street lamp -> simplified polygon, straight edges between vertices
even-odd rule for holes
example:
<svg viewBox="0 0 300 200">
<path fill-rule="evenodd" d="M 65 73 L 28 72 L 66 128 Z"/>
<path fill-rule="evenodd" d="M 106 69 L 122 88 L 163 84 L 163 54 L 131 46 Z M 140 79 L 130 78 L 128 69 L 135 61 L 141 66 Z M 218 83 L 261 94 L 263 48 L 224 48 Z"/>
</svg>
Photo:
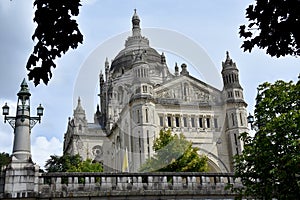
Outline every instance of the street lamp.
<svg viewBox="0 0 300 200">
<path fill-rule="evenodd" d="M 2 107 L 3 111 L 3 115 L 5 116 L 9 114 L 9 105 L 8 107 L 6 102 L 5 105 Z M 6 122 L 5 118 L 4 121 L 5 122 Z"/>
<path fill-rule="evenodd" d="M 41 105 L 41 103 L 38 108 L 37 106 L 37 114 L 39 117 L 43 116 L 43 111 L 44 109 Z"/>
<path fill-rule="evenodd" d="M 26 162 L 31 159 L 30 140 L 30 136 L 31 130 L 37 122 L 41 123 L 41 117 L 43 114 L 44 109 L 40 104 L 37 108 L 37 117 L 30 117 L 30 97 L 31 95 L 28 86 L 24 78 L 21 84 L 21 88 L 17 95 L 18 95 L 18 100 L 17 105 L 16 116 L 9 116 L 9 107 L 6 102 L 2 108 L 4 117 L 4 123 L 8 122 L 14 130 L 14 140 L 12 156 L 12 161 L 16 161 Z"/>
<path fill-rule="evenodd" d="M 254 126 L 254 116 L 250 115 L 252 114 L 250 112 L 247 118 L 247 122 L 251 125 L 251 129 L 252 131 L 255 127 Z"/>
</svg>

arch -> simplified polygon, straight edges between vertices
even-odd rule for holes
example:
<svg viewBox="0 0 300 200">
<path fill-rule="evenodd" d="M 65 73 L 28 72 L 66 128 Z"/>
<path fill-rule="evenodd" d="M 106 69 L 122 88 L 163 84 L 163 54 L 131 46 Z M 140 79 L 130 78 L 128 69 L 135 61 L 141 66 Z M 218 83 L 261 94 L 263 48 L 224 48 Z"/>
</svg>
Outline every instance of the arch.
<svg viewBox="0 0 300 200">
<path fill-rule="evenodd" d="M 222 172 L 220 168 L 219 168 L 209 157 L 207 161 L 208 165 L 208 172 L 212 172 L 217 173 Z"/>
<path fill-rule="evenodd" d="M 198 153 L 199 155 L 204 154 L 207 156 L 208 160 L 208 164 L 209 170 L 213 170 L 208 172 L 218 172 L 227 173 L 231 171 L 226 167 L 226 166 L 224 162 L 217 157 L 217 156 L 210 152 L 204 149 L 200 148 L 199 147 Z"/>
</svg>

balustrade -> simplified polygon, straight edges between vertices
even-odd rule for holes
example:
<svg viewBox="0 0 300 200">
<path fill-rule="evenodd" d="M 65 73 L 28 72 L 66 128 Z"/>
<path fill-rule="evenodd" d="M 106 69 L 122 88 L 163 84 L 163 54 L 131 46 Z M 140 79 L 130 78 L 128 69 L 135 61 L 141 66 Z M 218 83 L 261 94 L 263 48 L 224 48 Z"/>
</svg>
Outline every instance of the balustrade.
<svg viewBox="0 0 300 200">
<path fill-rule="evenodd" d="M 231 184 L 236 188 L 243 187 L 239 179 L 235 179 L 233 173 L 210 173 L 180 172 L 156 172 L 154 173 L 50 173 L 40 174 L 38 186 L 38 194 L 32 194 L 32 197 L 58 199 L 76 197 L 78 198 L 89 197 L 113 197 L 117 199 L 125 196 L 135 198 L 140 197 L 146 199 L 154 196 L 158 197 L 167 196 L 179 196 L 183 199 L 186 197 L 207 197 L 211 196 L 222 199 L 224 196 L 227 199 L 234 199 L 235 195 L 231 190 L 226 190 L 226 185 Z M 4 194 L 4 175 L 0 176 L 0 199 Z"/>
<path fill-rule="evenodd" d="M 162 193 L 168 191 L 168 194 L 172 194 L 174 195 L 178 193 L 183 194 L 217 194 L 215 195 L 228 194 L 233 195 L 231 191 L 224 188 L 229 184 L 232 184 L 237 187 L 242 187 L 240 183 L 234 179 L 233 173 L 196 173 L 192 172 L 180 173 L 165 172 L 161 173 L 155 173 L 50 173 L 42 174 L 39 178 L 39 189 L 41 197 L 56 197 L 61 196 L 65 197 L 72 196 L 88 196 L 92 195 L 99 196 L 110 194 L 121 195 L 119 194 L 133 195 L 137 194 L 142 195 Z"/>
</svg>

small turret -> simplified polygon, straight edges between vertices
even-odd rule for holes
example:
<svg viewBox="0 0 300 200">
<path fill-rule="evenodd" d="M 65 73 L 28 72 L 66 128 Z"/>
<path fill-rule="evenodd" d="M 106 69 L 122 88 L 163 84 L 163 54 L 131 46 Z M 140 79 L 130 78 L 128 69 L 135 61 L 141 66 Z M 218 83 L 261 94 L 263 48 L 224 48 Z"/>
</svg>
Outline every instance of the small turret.
<svg viewBox="0 0 300 200">
<path fill-rule="evenodd" d="M 175 64 L 175 76 L 179 76 L 179 68 L 177 64 L 177 61 Z"/>
<path fill-rule="evenodd" d="M 132 36 L 141 36 L 140 20 L 138 15 L 137 14 L 136 9 L 134 9 L 134 14 L 132 18 Z"/>
<path fill-rule="evenodd" d="M 102 125 L 101 118 L 101 114 L 99 104 L 98 104 L 96 109 L 96 113 L 94 115 L 94 122 L 95 124 L 99 124 Z"/>
<path fill-rule="evenodd" d="M 229 55 L 229 53 L 227 50 L 226 54 L 226 58 L 225 62 L 222 62 L 222 74 L 224 86 L 224 88 L 241 88 L 239 81 L 239 71 L 236 66 L 236 63 L 233 62 Z"/>
<path fill-rule="evenodd" d="M 82 118 L 85 118 L 85 112 L 81 104 L 81 100 L 80 97 L 78 97 L 78 101 L 77 106 L 74 111 L 74 115 L 76 115 Z"/>
<path fill-rule="evenodd" d="M 181 66 L 182 69 L 180 73 L 182 75 L 189 75 L 189 72 L 187 70 L 187 66 L 184 62 Z"/>
<path fill-rule="evenodd" d="M 110 77 L 109 66 L 108 58 L 106 56 L 105 65 L 105 75 L 106 81 L 108 81 Z"/>
<path fill-rule="evenodd" d="M 166 58 L 163 52 L 162 51 L 161 58 L 161 64 L 166 65 Z"/>
</svg>

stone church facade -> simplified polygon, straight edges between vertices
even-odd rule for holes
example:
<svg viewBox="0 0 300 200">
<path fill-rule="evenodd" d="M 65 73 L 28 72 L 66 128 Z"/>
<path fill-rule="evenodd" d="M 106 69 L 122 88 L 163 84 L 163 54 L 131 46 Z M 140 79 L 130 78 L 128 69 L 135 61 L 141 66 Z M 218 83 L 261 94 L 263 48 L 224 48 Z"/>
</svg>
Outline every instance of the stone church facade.
<svg viewBox="0 0 300 200">
<path fill-rule="evenodd" d="M 73 118 L 69 118 L 67 129 L 64 138 L 64 153 L 80 154 L 83 159 L 89 158 L 97 162 L 103 163 L 105 171 L 121 171 L 125 154 L 128 159 L 128 167 L 130 172 L 138 172 L 141 165 L 155 153 L 152 148 L 154 140 L 158 135 L 161 129 L 171 129 L 172 133 L 177 134 L 183 133 L 187 140 L 192 141 L 193 145 L 199 148 L 199 154 L 205 154 L 208 158 L 210 172 L 233 172 L 233 155 L 241 153 L 243 145 L 239 139 L 240 133 L 247 131 L 247 105 L 243 97 L 243 89 L 239 82 L 239 70 L 227 52 L 225 60 L 222 64 L 223 89 L 220 90 L 190 75 L 186 64 L 175 65 L 175 73 L 171 73 L 166 63 L 165 55 L 150 47 L 149 40 L 141 35 L 140 20 L 136 12 L 132 18 L 132 34 L 125 42 L 125 48 L 121 50 L 111 63 L 105 60 L 105 72 L 99 75 L 100 93 L 99 91 L 100 101 L 94 116 L 94 122 L 88 122 L 79 97 L 74 113 Z"/>
</svg>

